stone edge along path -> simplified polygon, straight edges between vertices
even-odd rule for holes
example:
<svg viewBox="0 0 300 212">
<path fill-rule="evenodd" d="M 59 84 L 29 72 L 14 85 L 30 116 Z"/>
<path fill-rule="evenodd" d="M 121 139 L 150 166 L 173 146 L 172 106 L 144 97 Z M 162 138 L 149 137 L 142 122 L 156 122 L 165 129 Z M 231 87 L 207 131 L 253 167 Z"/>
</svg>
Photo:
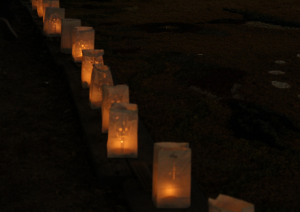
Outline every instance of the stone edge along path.
<svg viewBox="0 0 300 212">
<path fill-rule="evenodd" d="M 115 187 L 123 187 L 123 191 L 125 195 L 132 212 L 150 212 L 155 211 L 174 212 L 178 211 L 191 212 L 208 212 L 208 198 L 199 188 L 194 179 L 192 177 L 191 196 L 191 207 L 186 209 L 156 209 L 152 201 L 152 174 L 153 152 L 154 142 L 141 120 L 139 118 L 138 131 L 138 159 L 108 159 L 106 150 L 107 134 L 101 134 L 101 110 L 92 110 L 88 104 L 88 89 L 82 89 L 81 84 L 81 64 L 75 64 L 72 60 L 72 56 L 64 54 L 60 52 L 60 45 L 59 38 L 44 39 L 46 46 L 57 64 L 61 68 L 69 82 L 69 87 L 72 97 L 77 109 L 84 140 L 88 146 L 91 161 L 94 167 L 100 186 L 104 188 L 108 186 Z M 34 25 L 43 37 L 43 24 L 42 19 L 37 16 L 36 10 L 32 10 L 30 2 L 19 1 L 29 13 L 32 18 Z M 113 80 L 115 85 L 119 84 L 112 69 Z"/>
</svg>

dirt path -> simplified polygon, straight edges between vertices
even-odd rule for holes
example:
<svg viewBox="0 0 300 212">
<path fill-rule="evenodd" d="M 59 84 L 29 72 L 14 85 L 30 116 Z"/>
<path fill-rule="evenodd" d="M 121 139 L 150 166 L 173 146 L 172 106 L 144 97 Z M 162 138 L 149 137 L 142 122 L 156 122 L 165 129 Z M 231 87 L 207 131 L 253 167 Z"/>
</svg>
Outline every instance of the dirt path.
<svg viewBox="0 0 300 212">
<path fill-rule="evenodd" d="M 103 190 L 97 187 L 97 182 L 89 162 L 86 147 L 81 138 L 80 130 L 63 74 L 62 70 L 53 64 L 41 38 L 33 26 L 30 18 L 17 0 L 15 4 L 16 21 L 12 23 L 20 38 L 15 42 L 9 42 L 0 37 L 0 102 L 0 211 L 84 211 L 127 211 L 125 202 L 118 192 L 113 190 Z"/>
</svg>

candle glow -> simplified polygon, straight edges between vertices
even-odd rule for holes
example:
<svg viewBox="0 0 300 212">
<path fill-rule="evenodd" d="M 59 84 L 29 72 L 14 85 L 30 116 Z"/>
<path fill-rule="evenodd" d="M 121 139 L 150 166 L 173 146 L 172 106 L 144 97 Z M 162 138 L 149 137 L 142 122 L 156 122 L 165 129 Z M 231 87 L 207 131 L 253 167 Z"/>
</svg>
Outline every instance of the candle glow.
<svg viewBox="0 0 300 212">
<path fill-rule="evenodd" d="M 163 185 L 164 188 L 162 194 L 162 198 L 171 197 L 176 197 L 178 194 L 178 189 L 177 191 L 175 187 L 174 186 L 174 185 L 166 183 L 167 184 Z"/>
</svg>

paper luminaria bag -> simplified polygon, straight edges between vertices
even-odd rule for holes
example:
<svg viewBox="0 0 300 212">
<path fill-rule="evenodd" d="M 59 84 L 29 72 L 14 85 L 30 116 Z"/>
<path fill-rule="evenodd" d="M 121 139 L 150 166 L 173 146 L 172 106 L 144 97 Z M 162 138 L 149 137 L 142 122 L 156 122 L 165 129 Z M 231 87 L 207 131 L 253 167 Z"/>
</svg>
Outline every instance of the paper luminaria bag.
<svg viewBox="0 0 300 212">
<path fill-rule="evenodd" d="M 208 198 L 209 212 L 254 212 L 255 210 L 254 205 L 245 201 L 228 196 L 227 195 L 219 194 L 217 198 L 218 199 L 214 199 Z"/>
<path fill-rule="evenodd" d="M 108 137 L 107 146 L 107 158 L 137 158 L 138 154 L 138 108 L 136 104 L 126 103 L 113 103 L 110 108 L 109 123 Z"/>
<path fill-rule="evenodd" d="M 104 51 L 103 49 L 84 49 L 86 50 L 82 50 L 82 55 L 83 53 L 82 59 L 81 74 L 82 88 L 90 88 L 92 69 L 93 71 L 93 65 L 96 64 L 104 65 L 103 61 L 103 57 Z"/>
<path fill-rule="evenodd" d="M 44 32 L 47 37 L 60 37 L 61 33 L 61 21 L 65 16 L 65 10 L 64 8 L 50 7 L 46 7 L 45 10 L 45 17 L 44 28 Z"/>
<path fill-rule="evenodd" d="M 45 20 L 45 8 L 48 7 L 59 7 L 59 0 L 43 0 L 42 4 L 43 10 L 43 23 Z"/>
<path fill-rule="evenodd" d="M 93 27 L 84 26 L 80 26 L 78 27 L 74 27 L 72 31 L 72 55 L 74 62 L 79 63 L 83 62 L 82 61 L 82 50 L 87 49 L 94 49 L 95 31 L 93 28 Z"/>
<path fill-rule="evenodd" d="M 157 208 L 186 208 L 190 207 L 191 183 L 191 150 L 188 143 L 162 142 L 158 142 L 154 144 L 153 172 L 152 197 L 154 204 Z"/>
<path fill-rule="evenodd" d="M 90 89 L 89 90 L 89 101 L 91 109 L 99 109 L 102 107 L 103 93 L 103 89 L 102 85 L 109 85 L 114 86 L 113 81 L 110 69 L 107 65 L 94 64 L 94 67 L 92 72 Z"/>
<path fill-rule="evenodd" d="M 37 5 L 36 3 L 38 17 L 43 17 L 43 0 L 37 0 Z"/>
<path fill-rule="evenodd" d="M 101 109 L 102 111 L 102 133 L 106 133 L 108 132 L 109 122 L 109 114 L 110 108 L 113 103 L 129 103 L 129 87 L 126 85 L 118 85 L 114 86 L 108 85 L 102 85 L 102 98 L 103 96 Z"/>
<path fill-rule="evenodd" d="M 37 0 L 32 0 L 31 4 L 32 2 L 32 10 L 36 10 L 37 8 Z"/>
<path fill-rule="evenodd" d="M 72 31 L 74 27 L 82 26 L 81 25 L 81 20 L 79 19 L 74 19 L 64 18 L 66 19 L 62 19 L 61 34 L 61 51 L 62 53 L 71 54 L 72 52 Z"/>
</svg>

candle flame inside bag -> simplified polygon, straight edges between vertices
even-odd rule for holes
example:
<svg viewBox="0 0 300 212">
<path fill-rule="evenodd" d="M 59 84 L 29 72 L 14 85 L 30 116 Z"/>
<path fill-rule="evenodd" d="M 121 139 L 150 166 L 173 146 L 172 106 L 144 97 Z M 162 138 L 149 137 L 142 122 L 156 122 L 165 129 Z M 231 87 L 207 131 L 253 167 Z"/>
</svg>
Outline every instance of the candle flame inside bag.
<svg viewBox="0 0 300 212">
<path fill-rule="evenodd" d="M 109 124 L 108 135 L 107 148 L 108 158 L 137 158 L 138 150 L 138 140 L 137 136 L 138 124 L 138 118 L 137 105 L 129 103 L 113 103 L 110 109 Z"/>
<path fill-rule="evenodd" d="M 157 142 L 154 146 L 153 173 L 152 194 L 153 202 L 157 208 L 187 208 L 190 206 L 191 184 L 191 150 L 188 146 L 188 143 L 161 142 Z"/>
<path fill-rule="evenodd" d="M 87 49 L 94 49 L 95 34 L 95 30 L 91 27 L 88 27 L 83 26 L 79 27 L 74 27 L 72 34 L 72 54 L 74 62 L 82 62 L 82 58 L 83 54 L 82 55 L 82 50 Z"/>
</svg>

